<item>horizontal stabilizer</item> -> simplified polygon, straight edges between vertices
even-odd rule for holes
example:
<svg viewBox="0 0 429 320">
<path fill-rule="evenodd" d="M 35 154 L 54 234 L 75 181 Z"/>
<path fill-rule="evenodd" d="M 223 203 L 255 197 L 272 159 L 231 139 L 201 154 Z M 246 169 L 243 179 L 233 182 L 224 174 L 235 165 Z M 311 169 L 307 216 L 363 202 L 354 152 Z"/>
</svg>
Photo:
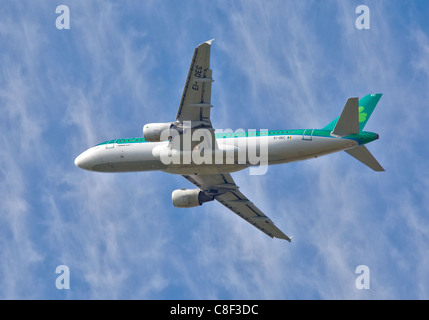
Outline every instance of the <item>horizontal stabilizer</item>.
<svg viewBox="0 0 429 320">
<path fill-rule="evenodd" d="M 359 134 L 359 98 L 349 98 L 346 103 L 332 133 L 334 135 L 341 137 L 354 134 Z"/>
<path fill-rule="evenodd" d="M 364 145 L 351 149 L 347 150 L 344 151 L 346 152 L 361 162 L 375 171 L 385 171 L 384 169 Z"/>
</svg>

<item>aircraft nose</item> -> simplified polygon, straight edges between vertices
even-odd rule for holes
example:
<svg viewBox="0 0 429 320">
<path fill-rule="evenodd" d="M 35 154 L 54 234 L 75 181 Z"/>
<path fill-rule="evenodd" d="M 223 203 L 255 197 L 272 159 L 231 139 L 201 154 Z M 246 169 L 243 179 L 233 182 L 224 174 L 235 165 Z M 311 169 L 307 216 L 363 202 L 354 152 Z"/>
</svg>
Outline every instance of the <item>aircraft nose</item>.
<svg viewBox="0 0 429 320">
<path fill-rule="evenodd" d="M 81 154 L 74 160 L 74 164 L 78 167 L 82 169 L 89 170 L 91 170 L 92 158 L 87 150 Z"/>
</svg>

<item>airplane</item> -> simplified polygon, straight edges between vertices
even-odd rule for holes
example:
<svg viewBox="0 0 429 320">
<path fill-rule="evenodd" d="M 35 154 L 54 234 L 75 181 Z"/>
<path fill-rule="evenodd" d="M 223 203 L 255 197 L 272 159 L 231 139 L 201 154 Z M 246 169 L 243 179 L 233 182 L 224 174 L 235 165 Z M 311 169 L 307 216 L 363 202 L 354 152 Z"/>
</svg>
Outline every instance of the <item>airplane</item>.
<svg viewBox="0 0 429 320">
<path fill-rule="evenodd" d="M 194 189 L 181 189 L 173 191 L 172 198 L 173 206 L 181 208 L 187 208 L 199 206 L 206 202 L 216 200 L 245 220 L 272 238 L 284 239 L 290 242 L 292 238 L 283 233 L 262 211 L 241 192 L 230 174 L 246 168 L 258 168 L 314 158 L 340 151 L 344 151 L 375 171 L 385 171 L 364 145 L 380 138 L 377 133 L 363 131 L 366 124 L 382 95 L 381 93 L 367 95 L 362 98 L 353 97 L 348 99 L 339 117 L 320 129 L 249 130 L 223 131 L 215 131 L 211 123 L 210 114 L 212 106 L 211 99 L 212 71 L 210 67 L 210 51 L 213 39 L 197 46 L 194 51 L 175 121 L 164 123 L 151 123 L 143 125 L 143 137 L 114 139 L 102 142 L 80 154 L 74 162 L 77 167 L 95 172 L 115 172 L 160 171 L 181 175 L 198 188 Z M 267 160 L 261 160 L 264 153 Z"/>
</svg>

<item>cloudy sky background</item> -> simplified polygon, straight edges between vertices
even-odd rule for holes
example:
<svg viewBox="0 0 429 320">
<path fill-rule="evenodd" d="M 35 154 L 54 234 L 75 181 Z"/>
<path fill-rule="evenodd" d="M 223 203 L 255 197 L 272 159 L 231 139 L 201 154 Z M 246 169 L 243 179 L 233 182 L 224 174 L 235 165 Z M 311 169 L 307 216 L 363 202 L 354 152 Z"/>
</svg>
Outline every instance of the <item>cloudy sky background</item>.
<svg viewBox="0 0 429 320">
<path fill-rule="evenodd" d="M 0 299 L 429 299 L 429 191 L 428 146 L 424 137 L 429 118 L 429 3 L 423 1 L 127 1 L 75 0 L 21 1 L 0 0 L 0 183 Z M 74 158 L 85 149 L 108 139 L 141 136 L 143 123 L 174 121 L 194 47 L 213 37 L 211 64 L 215 81 L 212 87 L 212 122 L 217 129 L 267 129 L 322 128 L 340 113 L 347 98 L 380 92 L 384 94 L 365 129 L 380 133 L 380 139 L 368 147 L 387 171 L 377 174 L 343 152 L 308 161 L 270 167 L 265 176 L 251 176 L 247 170 L 232 175 L 243 192 L 287 234 L 296 236 L 291 243 L 268 237 L 217 203 L 208 203 L 199 208 L 177 209 L 171 204 L 171 191 L 192 185 L 181 177 L 158 172 L 123 174 L 90 173 L 74 167 Z M 355 28 L 356 6 L 363 4 L 370 8 L 370 31 Z M 57 30 L 55 25 L 57 5 L 69 6 L 71 30 Z M 67 265 L 70 270 L 70 290 L 58 290 L 55 285 L 57 265 Z M 359 264 L 370 268 L 370 290 L 358 290 L 355 284 Z"/>
</svg>

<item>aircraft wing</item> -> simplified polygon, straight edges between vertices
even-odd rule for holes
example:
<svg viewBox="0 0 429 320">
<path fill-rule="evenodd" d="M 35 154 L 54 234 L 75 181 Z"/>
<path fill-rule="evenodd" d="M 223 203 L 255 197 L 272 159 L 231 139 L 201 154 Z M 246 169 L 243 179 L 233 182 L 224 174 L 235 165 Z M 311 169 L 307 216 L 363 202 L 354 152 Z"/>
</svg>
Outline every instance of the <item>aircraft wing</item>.
<svg viewBox="0 0 429 320">
<path fill-rule="evenodd" d="M 184 133 L 188 131 L 193 132 L 197 129 L 205 129 L 202 132 L 208 147 L 216 149 L 217 145 L 212 124 L 210 118 L 210 110 L 213 106 L 211 104 L 211 85 L 213 81 L 212 76 L 212 71 L 210 68 L 210 50 L 213 39 L 199 45 L 195 48 L 188 74 L 176 117 L 177 127 L 182 127 Z M 197 142 L 192 142 L 192 149 L 196 146 Z M 181 148 L 179 143 L 177 148 Z M 173 149 L 176 144 L 173 143 Z"/>
<path fill-rule="evenodd" d="M 290 242 L 292 239 L 285 235 L 281 230 L 277 228 L 271 220 L 246 197 L 238 190 L 239 188 L 235 183 L 230 174 L 216 174 L 212 175 L 183 175 L 186 179 L 198 187 L 207 194 L 214 196 L 214 198 L 226 207 L 251 224 L 269 236 L 286 240 Z"/>
<path fill-rule="evenodd" d="M 211 105 L 211 83 L 213 82 L 212 75 L 212 71 L 210 68 L 210 51 L 212 40 L 211 40 L 201 44 L 195 49 L 189 70 L 184 89 L 176 117 L 176 120 L 180 122 L 187 121 L 197 122 L 201 126 L 211 128 L 212 126 L 210 119 L 210 108 L 214 106 Z"/>
</svg>

